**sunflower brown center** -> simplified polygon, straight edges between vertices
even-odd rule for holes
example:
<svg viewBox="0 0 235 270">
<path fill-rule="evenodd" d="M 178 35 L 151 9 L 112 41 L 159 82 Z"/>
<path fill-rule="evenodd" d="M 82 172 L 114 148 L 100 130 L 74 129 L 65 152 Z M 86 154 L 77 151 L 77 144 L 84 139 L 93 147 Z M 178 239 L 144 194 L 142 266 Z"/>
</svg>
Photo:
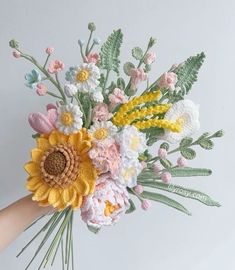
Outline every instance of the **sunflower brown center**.
<svg viewBox="0 0 235 270">
<path fill-rule="evenodd" d="M 42 176 L 44 180 L 49 186 L 57 188 L 64 188 L 68 186 L 76 180 L 78 172 L 80 158 L 75 150 L 71 145 L 67 145 L 59 144 L 48 149 L 45 153 L 41 160 L 40 167 Z"/>
<path fill-rule="evenodd" d="M 66 158 L 63 153 L 59 152 L 61 151 L 56 151 L 54 152 L 53 152 L 46 157 L 44 164 L 44 168 L 47 173 L 51 175 L 56 175 L 61 174 L 64 170 L 66 166 Z"/>
</svg>

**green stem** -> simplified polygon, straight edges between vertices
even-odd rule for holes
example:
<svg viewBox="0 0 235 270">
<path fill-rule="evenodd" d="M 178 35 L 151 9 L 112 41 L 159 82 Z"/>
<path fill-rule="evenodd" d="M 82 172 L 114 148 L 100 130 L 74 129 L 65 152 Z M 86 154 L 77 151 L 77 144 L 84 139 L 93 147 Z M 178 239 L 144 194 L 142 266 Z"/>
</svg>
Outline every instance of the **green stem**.
<svg viewBox="0 0 235 270">
<path fill-rule="evenodd" d="M 103 94 L 106 89 L 106 87 L 108 80 L 110 72 L 110 70 L 107 70 L 104 84 L 103 89 Z"/>
<path fill-rule="evenodd" d="M 90 54 L 95 45 L 95 43 L 93 42 L 88 52 L 88 56 Z"/>
<path fill-rule="evenodd" d="M 85 55 L 84 54 L 82 45 L 79 44 L 81 56 L 83 60 L 84 62 L 85 60 Z"/>
<path fill-rule="evenodd" d="M 69 221 L 73 210 L 72 209 L 68 209 L 66 213 L 63 221 L 60 226 L 60 227 L 51 243 L 48 250 L 47 251 L 38 269 L 39 270 L 40 270 L 43 264 L 44 264 L 44 269 L 49 261 L 54 249 L 56 245 L 60 239 L 61 235 L 63 235 L 65 229 L 68 224 Z M 45 261 L 45 265 L 44 263 Z"/>
<path fill-rule="evenodd" d="M 57 98 L 63 100 L 63 98 L 49 91 L 47 91 L 48 96 L 49 95 Z"/>
<path fill-rule="evenodd" d="M 46 66 L 50 57 L 50 54 L 48 54 L 45 62 L 43 66 L 44 70 Z"/>
<path fill-rule="evenodd" d="M 79 97 L 79 93 L 76 93 L 78 94 L 74 96 L 83 114 L 84 122 L 85 127 L 86 125 L 86 115 L 82 105 Z"/>
<path fill-rule="evenodd" d="M 85 51 L 85 55 L 87 56 L 88 55 L 90 42 L 92 37 L 93 31 L 90 31 L 90 33 L 87 44 Z"/>
</svg>

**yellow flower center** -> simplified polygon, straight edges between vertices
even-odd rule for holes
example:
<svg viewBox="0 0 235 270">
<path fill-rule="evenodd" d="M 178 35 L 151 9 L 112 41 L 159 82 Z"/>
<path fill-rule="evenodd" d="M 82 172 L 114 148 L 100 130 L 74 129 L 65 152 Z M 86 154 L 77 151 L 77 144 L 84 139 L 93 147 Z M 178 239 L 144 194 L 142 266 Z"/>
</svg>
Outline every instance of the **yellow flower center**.
<svg viewBox="0 0 235 270">
<path fill-rule="evenodd" d="M 106 216 L 110 216 L 112 213 L 120 208 L 119 205 L 114 205 L 109 201 L 105 201 L 105 205 L 104 214 Z"/>
<path fill-rule="evenodd" d="M 140 138 L 137 136 L 135 136 L 131 138 L 130 147 L 133 151 L 136 151 L 138 149 L 140 141 Z"/>
<path fill-rule="evenodd" d="M 73 115 L 69 112 L 66 112 L 62 113 L 62 114 L 60 118 L 61 123 L 66 126 L 70 126 L 73 122 L 74 120 Z"/>
<path fill-rule="evenodd" d="M 108 137 L 108 130 L 105 128 L 101 128 L 97 129 L 93 134 L 93 137 L 98 140 L 102 140 Z"/>
<path fill-rule="evenodd" d="M 81 71 L 77 73 L 76 78 L 77 81 L 82 83 L 83 82 L 87 81 L 89 77 L 90 73 L 89 71 L 84 69 L 85 70 L 81 70 Z"/>
<path fill-rule="evenodd" d="M 180 129 L 181 132 L 183 128 L 183 126 L 185 123 L 185 118 L 182 116 L 180 117 L 176 120 L 176 125 L 179 125 Z"/>
<path fill-rule="evenodd" d="M 122 175 L 125 181 L 129 181 L 129 179 L 131 179 L 134 175 L 135 177 L 136 171 L 135 173 L 135 169 L 136 168 L 132 167 L 127 169 L 122 173 Z"/>
</svg>

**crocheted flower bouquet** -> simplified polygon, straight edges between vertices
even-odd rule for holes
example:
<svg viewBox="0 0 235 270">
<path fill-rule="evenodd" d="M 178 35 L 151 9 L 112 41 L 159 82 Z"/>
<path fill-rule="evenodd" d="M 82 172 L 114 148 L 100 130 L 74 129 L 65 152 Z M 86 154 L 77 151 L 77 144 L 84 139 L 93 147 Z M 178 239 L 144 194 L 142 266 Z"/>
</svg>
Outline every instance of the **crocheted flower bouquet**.
<svg viewBox="0 0 235 270">
<path fill-rule="evenodd" d="M 23 52 L 17 41 L 11 39 L 10 44 L 15 58 L 23 58 L 31 62 L 36 68 L 25 75 L 26 85 L 40 96 L 48 95 L 56 98 L 56 103 L 46 105 L 46 113 L 33 113 L 28 116 L 29 124 L 36 132 L 33 136 L 37 144 L 31 151 L 31 159 L 24 167 L 28 174 L 27 189 L 33 193 L 32 199 L 42 206 L 54 206 L 55 212 L 33 239 L 44 234 L 42 241 L 26 269 L 30 266 L 36 256 L 42 249 L 46 242 L 49 241 L 49 247 L 38 269 L 46 266 L 49 262 L 53 263 L 61 246 L 63 267 L 73 268 L 73 239 L 72 235 L 73 215 L 76 209 L 80 209 L 81 217 L 91 231 L 96 233 L 104 226 L 116 224 L 122 216 L 133 212 L 139 203 L 143 210 L 148 210 L 153 200 L 190 215 L 190 213 L 183 205 L 162 193 L 171 193 L 201 202 L 209 206 L 221 206 L 204 193 L 174 184 L 172 178 L 177 177 L 206 176 L 212 174 L 210 169 L 189 167 L 186 163 L 196 157 L 194 146 L 199 146 L 206 150 L 214 148 L 212 139 L 223 136 L 223 131 L 220 130 L 212 134 L 204 133 L 196 139 L 190 138 L 199 128 L 199 107 L 186 97 L 197 78 L 198 71 L 205 57 L 204 52 L 190 58 L 178 65 L 174 65 L 158 79 L 151 83 L 148 74 L 156 57 L 156 53 L 151 50 L 156 41 L 151 37 L 145 51 L 138 47 L 133 48 L 132 53 L 135 63 L 127 62 L 123 65 L 124 74 L 119 74 L 120 64 L 119 55 L 123 37 L 121 30 L 113 31 L 101 47 L 100 52 L 93 52 L 94 48 L 100 44 L 100 40 L 92 37 L 96 27 L 93 23 L 88 23 L 90 34 L 87 42 L 78 39 L 82 63 L 69 68 L 65 74 L 66 83 L 62 83 L 59 77 L 66 66 L 59 60 L 50 60 L 54 53 L 54 47 L 45 48 L 46 60 L 42 65 L 32 56 Z M 179 154 L 173 160 L 169 159 L 173 153 Z M 32 241 L 30 241 L 19 254 L 20 255 Z"/>
</svg>

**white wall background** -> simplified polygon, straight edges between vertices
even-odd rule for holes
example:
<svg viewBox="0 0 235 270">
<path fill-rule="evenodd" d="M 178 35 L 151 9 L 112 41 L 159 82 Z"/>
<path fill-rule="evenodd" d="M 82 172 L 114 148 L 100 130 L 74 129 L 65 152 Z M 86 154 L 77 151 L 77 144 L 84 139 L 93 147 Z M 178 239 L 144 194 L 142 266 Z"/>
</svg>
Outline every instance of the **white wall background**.
<svg viewBox="0 0 235 270">
<path fill-rule="evenodd" d="M 27 122 L 27 116 L 30 112 L 41 111 L 48 102 L 48 98 L 40 98 L 24 86 L 24 75 L 32 66 L 21 59 L 17 60 L 12 57 L 8 42 L 13 37 L 20 41 L 25 51 L 30 52 L 42 61 L 44 58 L 43 49 L 50 44 L 56 47 L 55 57 L 63 60 L 67 67 L 80 62 L 77 40 L 79 37 L 86 38 L 88 33 L 86 28 L 89 21 L 97 22 L 97 34 L 103 41 L 113 29 L 121 27 L 125 36 L 121 56 L 122 61 L 130 60 L 130 49 L 137 45 L 143 47 L 151 35 L 156 37 L 158 41 L 156 48 L 157 59 L 150 77 L 155 79 L 173 63 L 185 60 L 189 56 L 204 50 L 207 56 L 206 61 L 200 73 L 198 82 L 194 85 L 190 98 L 201 105 L 201 131 L 214 131 L 221 128 L 225 128 L 226 136 L 223 140 L 218 140 L 213 152 L 198 151 L 198 158 L 190 163 L 191 166 L 201 166 L 213 168 L 214 173 L 210 178 L 178 179 L 173 182 L 207 192 L 223 204 L 221 208 L 208 208 L 196 202 L 179 198 L 193 213 L 192 218 L 159 204 L 155 204 L 147 213 L 140 210 L 124 218 L 114 228 L 104 228 L 99 235 L 92 235 L 82 222 L 78 221 L 74 232 L 76 264 L 77 269 L 100 269 L 107 270 L 128 269 L 195 270 L 222 269 L 229 270 L 235 267 L 234 249 L 235 243 L 235 182 L 232 172 L 234 165 L 234 97 L 235 47 L 235 2 L 231 0 L 177 0 L 143 0 L 115 1 L 75 0 L 45 1 L 20 0 L 10 1 L 2 0 L 0 10 L 0 127 L 0 208 L 4 207 L 27 193 L 24 187 L 26 176 L 22 166 L 29 158 L 29 150 L 35 144 L 31 138 L 31 130 Z M 4 252 L 0 256 L 0 269 L 19 270 L 23 269 L 36 247 L 37 242 L 18 260 L 14 256 L 38 228 L 32 230 L 24 234 Z M 59 260 L 53 269 L 61 269 Z M 34 265 L 31 269 L 38 269 Z"/>
</svg>

